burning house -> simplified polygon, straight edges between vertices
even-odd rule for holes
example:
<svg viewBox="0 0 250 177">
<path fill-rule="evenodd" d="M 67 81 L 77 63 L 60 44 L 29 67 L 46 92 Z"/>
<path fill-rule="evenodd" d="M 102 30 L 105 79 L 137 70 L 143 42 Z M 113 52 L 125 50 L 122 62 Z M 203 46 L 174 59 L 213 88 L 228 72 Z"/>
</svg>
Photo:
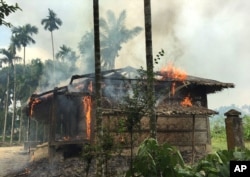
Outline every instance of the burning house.
<svg viewBox="0 0 250 177">
<path fill-rule="evenodd" d="M 186 75 L 187 74 L 170 66 L 155 73 L 155 95 L 156 99 L 157 133 L 157 138 L 160 143 L 167 142 L 179 148 L 185 158 L 189 161 L 202 157 L 208 151 L 211 144 L 210 138 L 209 115 L 217 114 L 215 111 L 208 109 L 207 98 L 207 94 L 212 94 L 227 88 L 233 88 L 235 84 L 229 83 L 223 83 L 218 81 L 207 79 Z M 72 76 L 69 85 L 38 94 L 33 94 L 27 106 L 27 113 L 31 119 L 35 119 L 39 122 L 49 126 L 46 133 L 49 146 L 55 146 L 67 144 L 82 144 L 93 140 L 95 135 L 95 112 L 94 73 L 90 74 Z M 102 72 L 102 109 L 103 126 L 111 132 L 114 137 L 116 143 L 121 143 L 125 148 L 130 144 L 129 131 L 118 131 L 117 128 L 126 115 L 121 108 L 123 102 L 123 98 L 133 94 L 132 87 L 139 80 L 143 80 L 143 77 L 139 77 L 138 70 L 131 67 L 127 67 L 119 69 L 111 70 Z M 144 139 L 149 136 L 149 118 L 145 113 L 140 120 L 140 129 L 135 132 L 136 136 L 135 145 L 137 145 Z"/>
</svg>

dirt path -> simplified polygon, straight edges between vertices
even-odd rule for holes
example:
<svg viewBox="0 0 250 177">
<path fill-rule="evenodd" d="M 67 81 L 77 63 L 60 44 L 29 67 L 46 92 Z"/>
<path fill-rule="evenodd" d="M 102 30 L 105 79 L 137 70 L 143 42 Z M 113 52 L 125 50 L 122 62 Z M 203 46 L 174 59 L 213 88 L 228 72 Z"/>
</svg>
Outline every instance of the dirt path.
<svg viewBox="0 0 250 177">
<path fill-rule="evenodd" d="M 9 173 L 17 171 L 21 169 L 25 168 L 29 161 L 30 157 L 28 153 L 24 151 L 24 150 L 23 146 L 17 146 L 13 147 L 0 147 L 0 177 L 3 177 Z"/>
</svg>

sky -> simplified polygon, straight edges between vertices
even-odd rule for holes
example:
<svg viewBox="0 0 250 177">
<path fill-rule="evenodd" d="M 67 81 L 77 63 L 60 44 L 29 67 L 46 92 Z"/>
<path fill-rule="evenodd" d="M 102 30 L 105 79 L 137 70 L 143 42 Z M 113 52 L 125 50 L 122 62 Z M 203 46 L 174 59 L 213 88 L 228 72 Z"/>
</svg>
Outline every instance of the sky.
<svg viewBox="0 0 250 177">
<path fill-rule="evenodd" d="M 152 20 L 153 51 L 154 56 L 163 48 L 166 54 L 155 68 L 159 69 L 164 66 L 169 62 L 173 62 L 175 66 L 186 71 L 188 75 L 191 75 L 235 84 L 235 88 L 226 89 L 222 91 L 208 96 L 208 107 L 212 109 L 233 104 L 241 106 L 245 104 L 250 104 L 250 74 L 248 73 L 250 68 L 250 0 L 210 0 L 151 0 Z M 27 46 L 26 52 L 26 61 L 36 58 L 41 58 L 43 61 L 52 57 L 50 33 L 44 29 L 40 21 L 48 15 L 48 8 L 52 9 L 62 21 L 63 23 L 59 30 L 54 31 L 55 51 L 56 53 L 64 43 L 79 54 L 78 45 L 82 36 L 93 28 L 93 5 L 91 0 L 4 0 L 10 4 L 18 3 L 22 10 L 10 15 L 6 20 L 11 22 L 15 26 L 22 26 L 28 23 L 37 27 L 39 31 L 37 35 L 33 36 L 37 44 Z M 127 28 L 131 29 L 136 26 L 144 27 L 143 0 L 100 0 L 99 4 L 101 17 L 106 17 L 107 10 L 113 10 L 118 17 L 122 10 L 126 10 L 127 14 L 126 23 Z M 131 66 L 139 68 L 141 66 L 145 67 L 145 40 L 143 31 L 137 36 L 123 45 L 115 64 L 116 68 Z M 7 48 L 10 42 L 11 31 L 8 27 L 0 26 L 0 48 Z M 85 67 L 80 65 L 83 72 Z M 23 56 L 21 50 L 19 56 Z"/>
</svg>

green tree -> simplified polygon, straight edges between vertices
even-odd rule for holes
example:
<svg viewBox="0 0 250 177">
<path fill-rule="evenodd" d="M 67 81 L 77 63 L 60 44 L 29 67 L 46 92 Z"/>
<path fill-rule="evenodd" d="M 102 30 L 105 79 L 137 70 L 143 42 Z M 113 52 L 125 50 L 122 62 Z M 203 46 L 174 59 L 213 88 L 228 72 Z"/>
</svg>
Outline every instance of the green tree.
<svg viewBox="0 0 250 177">
<path fill-rule="evenodd" d="M 17 3 L 14 5 L 8 5 L 5 1 L 1 0 L 0 3 L 0 26 L 3 25 L 8 26 L 6 27 L 10 27 L 12 26 L 11 23 L 4 20 L 5 18 L 6 17 L 10 15 L 12 13 L 16 12 L 17 10 L 21 10 Z"/>
<path fill-rule="evenodd" d="M 47 30 L 49 30 L 51 34 L 52 48 L 53 62 L 54 60 L 54 45 L 53 32 L 54 30 L 58 30 L 60 28 L 58 27 L 62 25 L 62 22 L 60 18 L 58 18 L 56 14 L 53 10 L 49 9 L 48 8 L 49 12 L 49 16 L 48 14 L 47 18 L 41 20 L 41 24 L 44 25 L 44 29 Z"/>
<path fill-rule="evenodd" d="M 0 49 L 0 53 L 5 56 L 1 58 L 0 57 L 0 61 L 8 64 L 7 77 L 6 95 L 5 108 L 5 116 L 4 121 L 3 136 L 2 140 L 3 142 L 5 141 L 6 133 L 6 127 L 8 112 L 9 100 L 9 96 L 10 80 L 10 69 L 14 69 L 13 61 L 21 59 L 20 57 L 16 56 L 15 55 L 11 49 L 10 47 L 8 50 L 4 49 Z M 12 125 L 13 125 L 13 121 L 14 117 L 13 115 L 12 121 Z M 15 106 L 15 99 L 14 101 L 14 108 Z M 15 109 L 14 112 L 13 114 L 15 114 Z"/>
<path fill-rule="evenodd" d="M 32 37 L 33 34 L 37 34 L 38 32 L 38 28 L 35 26 L 29 25 L 31 24 L 25 24 L 27 25 L 17 27 L 13 27 L 12 30 L 13 38 L 12 40 L 17 49 L 19 49 L 20 50 L 22 46 L 23 48 L 23 61 L 24 67 L 26 63 L 25 64 L 26 49 L 27 45 L 31 44 L 29 43 L 35 44 L 35 40 Z"/>
</svg>

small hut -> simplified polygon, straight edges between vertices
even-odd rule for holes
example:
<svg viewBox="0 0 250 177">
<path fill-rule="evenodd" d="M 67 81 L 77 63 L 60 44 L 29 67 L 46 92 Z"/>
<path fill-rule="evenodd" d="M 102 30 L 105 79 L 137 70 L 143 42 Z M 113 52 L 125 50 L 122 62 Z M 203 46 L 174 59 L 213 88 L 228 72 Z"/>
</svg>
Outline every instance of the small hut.
<svg viewBox="0 0 250 177">
<path fill-rule="evenodd" d="M 157 138 L 160 143 L 167 142 L 174 146 L 178 147 L 184 157 L 188 161 L 193 161 L 205 155 L 209 150 L 211 144 L 210 137 L 209 116 L 217 113 L 215 111 L 208 109 L 207 102 L 207 95 L 221 91 L 226 88 L 233 88 L 234 84 L 221 82 L 187 75 L 182 73 L 176 73 L 175 70 L 160 71 L 155 73 L 155 80 L 154 84 L 155 88 L 157 129 Z M 32 95 L 27 106 L 27 113 L 30 117 L 42 122 L 49 127 L 47 133 L 50 146 L 59 146 L 57 145 L 91 142 L 95 135 L 94 127 L 95 121 L 95 112 L 94 73 L 89 74 L 73 76 L 68 86 L 55 88 L 46 92 Z M 134 84 L 139 81 L 146 82 L 145 76 L 140 75 L 137 69 L 129 67 L 112 70 L 102 72 L 102 107 L 104 128 L 108 128 L 113 134 L 117 143 L 122 143 L 125 149 L 129 144 L 129 132 L 117 132 L 117 128 L 120 121 L 125 115 L 121 108 L 124 98 L 131 93 Z M 140 120 L 140 128 L 136 133 L 136 140 L 135 145 L 138 145 L 144 139 L 149 136 L 149 119 L 146 114 Z"/>
</svg>

